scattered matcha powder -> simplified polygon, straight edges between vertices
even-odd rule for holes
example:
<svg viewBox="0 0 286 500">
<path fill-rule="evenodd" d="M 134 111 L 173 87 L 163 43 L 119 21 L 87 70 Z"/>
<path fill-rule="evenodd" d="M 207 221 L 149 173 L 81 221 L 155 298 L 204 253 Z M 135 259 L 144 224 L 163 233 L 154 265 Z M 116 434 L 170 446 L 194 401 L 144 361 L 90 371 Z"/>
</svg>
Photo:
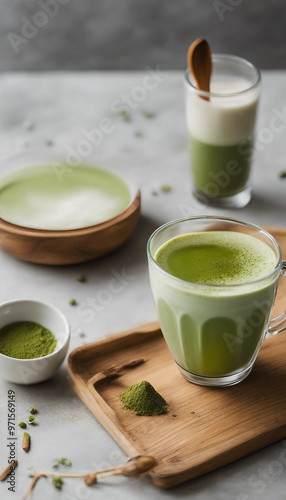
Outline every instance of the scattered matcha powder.
<svg viewBox="0 0 286 500">
<path fill-rule="evenodd" d="M 143 137 L 143 132 L 140 130 L 135 130 L 134 135 L 139 138 L 142 137 Z"/>
<path fill-rule="evenodd" d="M 53 485 L 56 487 L 56 488 L 61 490 L 62 487 L 64 483 L 63 479 L 59 476 L 54 476 L 52 480 Z"/>
<path fill-rule="evenodd" d="M 32 415 L 30 415 L 29 418 L 29 424 L 34 425 L 36 425 L 36 420 L 34 416 Z"/>
<path fill-rule="evenodd" d="M 66 467 L 71 466 L 72 464 L 70 460 L 66 458 L 61 458 L 60 461 L 61 465 L 65 466 Z"/>
<path fill-rule="evenodd" d="M 72 297 L 69 301 L 69 303 L 72 307 L 73 306 L 77 305 L 77 303 L 75 299 L 73 298 Z"/>
<path fill-rule="evenodd" d="M 82 334 L 81 332 L 79 336 L 82 338 L 84 338 L 86 336 L 85 333 L 82 332 Z"/>
<path fill-rule="evenodd" d="M 49 139 L 48 138 L 45 142 L 46 146 L 52 146 L 53 144 L 53 140 Z"/>
<path fill-rule="evenodd" d="M 33 322 L 25 321 L 8 324 L 0 330 L 0 353 L 13 358 L 20 359 L 30 359 L 39 358 L 51 354 L 55 350 L 57 343 L 55 336 L 47 329 L 41 325 Z"/>
<path fill-rule="evenodd" d="M 35 128 L 35 124 L 29 120 L 25 120 L 22 125 L 22 127 L 26 130 L 30 131 L 34 129 Z"/>
<path fill-rule="evenodd" d="M 131 121 L 131 117 L 130 113 L 127 109 L 124 109 L 120 110 L 118 114 L 119 116 L 122 120 L 122 121 L 126 122 L 130 122 Z"/>
<path fill-rule="evenodd" d="M 171 190 L 171 186 L 169 184 L 165 184 L 161 186 L 161 191 L 166 192 L 170 192 Z"/>
<path fill-rule="evenodd" d="M 156 114 L 152 111 L 148 110 L 142 110 L 142 115 L 147 119 L 151 119 L 155 118 Z"/>
<path fill-rule="evenodd" d="M 77 279 L 79 282 L 85 282 L 86 280 L 85 276 L 81 275 L 83 274 L 78 274 Z"/>
<path fill-rule="evenodd" d="M 154 388 L 150 383 L 146 381 L 142 381 L 129 387 L 120 395 L 120 399 L 123 404 L 123 408 L 133 411 L 138 415 L 153 416 L 162 414 L 167 413 L 167 403 L 163 398 Z"/>
<path fill-rule="evenodd" d="M 59 458 L 53 460 L 53 466 L 54 468 L 58 468 L 61 464 L 62 465 L 66 467 L 71 466 L 72 464 L 70 460 L 66 458 L 57 459 Z"/>
</svg>

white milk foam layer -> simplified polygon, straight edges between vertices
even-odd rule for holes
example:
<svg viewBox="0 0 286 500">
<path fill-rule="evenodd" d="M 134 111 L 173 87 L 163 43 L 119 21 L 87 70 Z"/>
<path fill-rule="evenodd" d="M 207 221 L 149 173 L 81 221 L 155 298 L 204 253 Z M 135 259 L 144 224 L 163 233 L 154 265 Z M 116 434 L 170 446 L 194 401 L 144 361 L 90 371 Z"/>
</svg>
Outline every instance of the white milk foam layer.
<svg viewBox="0 0 286 500">
<path fill-rule="evenodd" d="M 187 123 L 190 134 L 196 139 L 205 143 L 215 145 L 235 145 L 248 139 L 253 135 L 259 94 L 259 89 L 257 88 L 241 94 L 235 95 L 235 93 L 241 92 L 247 89 L 249 86 L 248 80 L 235 78 L 222 81 L 216 80 L 211 83 L 211 92 L 215 94 L 234 94 L 230 96 L 211 97 L 209 101 L 204 100 L 188 87 L 187 92 L 186 103 Z"/>
<path fill-rule="evenodd" d="M 27 211 L 23 210 L 17 217 L 17 224 L 22 226 L 48 230 L 70 230 L 84 227 L 88 227 L 107 220 L 117 215 L 121 200 L 114 195 L 113 197 L 95 188 L 82 189 L 77 192 L 66 193 L 60 197 L 55 197 L 51 198 L 51 194 L 46 196 L 35 193 L 29 195 L 29 200 L 27 200 Z"/>
</svg>

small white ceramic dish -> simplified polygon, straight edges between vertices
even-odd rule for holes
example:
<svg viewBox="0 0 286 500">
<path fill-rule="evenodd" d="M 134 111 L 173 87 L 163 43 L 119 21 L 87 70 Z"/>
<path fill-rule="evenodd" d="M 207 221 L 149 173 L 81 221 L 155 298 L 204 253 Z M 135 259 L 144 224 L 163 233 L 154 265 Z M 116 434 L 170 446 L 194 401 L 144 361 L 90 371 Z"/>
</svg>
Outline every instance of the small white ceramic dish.
<svg viewBox="0 0 286 500">
<path fill-rule="evenodd" d="M 49 303 L 33 300 L 22 299 L 3 303 L 0 306 L 0 329 L 9 324 L 20 321 L 31 321 L 40 324 L 51 331 L 57 339 L 57 346 L 54 352 L 44 357 L 31 359 L 18 359 L 7 356 L 0 353 L 0 376 L 10 382 L 27 385 L 38 383 L 52 377 L 63 361 L 67 353 L 70 339 L 70 327 L 67 319 L 62 312 Z"/>
</svg>

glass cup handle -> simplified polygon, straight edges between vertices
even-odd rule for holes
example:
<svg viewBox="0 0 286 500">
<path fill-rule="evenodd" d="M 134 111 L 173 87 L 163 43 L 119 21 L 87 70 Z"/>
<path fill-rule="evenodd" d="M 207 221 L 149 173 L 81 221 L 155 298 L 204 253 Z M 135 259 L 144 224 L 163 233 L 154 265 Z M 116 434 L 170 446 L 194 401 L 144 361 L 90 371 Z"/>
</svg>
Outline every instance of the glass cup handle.
<svg viewBox="0 0 286 500">
<path fill-rule="evenodd" d="M 266 332 L 265 339 L 266 339 L 275 335 L 285 330 L 286 330 L 286 312 L 282 312 L 279 316 L 270 320 L 268 328 Z M 286 261 L 282 261 L 281 275 L 286 276 Z"/>
</svg>

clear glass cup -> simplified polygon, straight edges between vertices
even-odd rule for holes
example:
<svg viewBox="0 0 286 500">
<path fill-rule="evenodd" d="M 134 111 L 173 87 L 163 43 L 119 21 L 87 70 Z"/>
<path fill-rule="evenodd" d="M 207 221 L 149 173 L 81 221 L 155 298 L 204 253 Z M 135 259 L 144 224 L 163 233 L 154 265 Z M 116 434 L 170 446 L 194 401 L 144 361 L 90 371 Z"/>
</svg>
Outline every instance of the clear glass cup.
<svg viewBox="0 0 286 500">
<path fill-rule="evenodd" d="M 164 337 L 183 377 L 196 384 L 208 386 L 229 386 L 239 383 L 250 373 L 264 339 L 286 329 L 286 312 L 270 321 L 270 316 L 275 299 L 280 274 L 286 275 L 286 261 L 282 261 L 282 254 L 278 242 L 265 230 L 257 226 L 233 219 L 205 216 L 175 220 L 160 227 L 150 237 L 147 248 L 150 281 L 158 318 Z M 176 236 L 202 231 L 236 231 L 250 235 L 262 241 L 272 249 L 276 257 L 276 266 L 270 273 L 253 281 L 235 285 L 208 285 L 190 282 L 176 277 L 163 270 L 155 261 L 154 257 L 159 247 Z"/>
<path fill-rule="evenodd" d="M 191 166 L 193 181 L 193 194 L 201 202 L 206 204 L 224 208 L 237 208 L 245 206 L 251 200 L 251 192 L 250 175 L 254 138 L 255 124 L 261 84 L 261 76 L 259 70 L 247 60 L 234 56 L 219 54 L 213 54 L 212 63 L 211 92 L 205 92 L 197 89 L 192 74 L 187 70 L 185 75 L 186 99 L 186 114 L 190 148 Z"/>
</svg>

